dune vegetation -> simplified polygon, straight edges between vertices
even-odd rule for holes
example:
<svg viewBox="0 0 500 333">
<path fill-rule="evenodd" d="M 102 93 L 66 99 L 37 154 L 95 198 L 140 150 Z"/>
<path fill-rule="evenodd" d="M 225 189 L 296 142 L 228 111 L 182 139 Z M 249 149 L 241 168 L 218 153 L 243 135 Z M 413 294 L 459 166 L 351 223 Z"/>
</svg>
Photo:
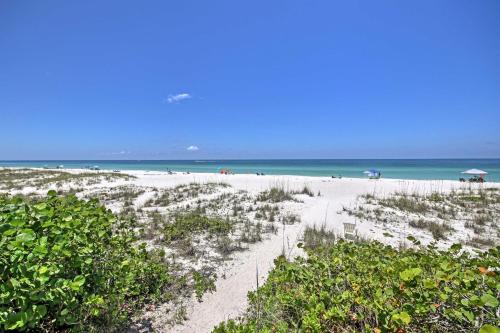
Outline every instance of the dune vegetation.
<svg viewBox="0 0 500 333">
<path fill-rule="evenodd" d="M 362 221 L 373 221 L 378 224 L 387 225 L 396 225 L 409 226 L 413 233 L 429 234 L 434 240 L 445 241 L 459 234 L 463 237 L 453 240 L 475 248 L 485 249 L 500 244 L 500 227 L 497 223 L 500 219 L 500 189 L 496 187 L 487 187 L 478 189 L 467 188 L 451 191 L 446 193 L 434 192 L 423 194 L 419 193 L 397 192 L 387 196 L 380 196 L 372 194 L 365 194 L 359 197 L 355 208 L 343 208 L 344 212 Z"/>
<path fill-rule="evenodd" d="M 248 245 L 263 240 L 266 234 L 276 233 L 279 224 L 292 224 L 298 220 L 297 216 L 265 203 L 260 204 L 246 192 L 233 190 L 225 183 L 193 183 L 160 189 L 136 186 L 130 183 L 109 187 L 103 182 L 116 175 L 89 175 L 93 185 L 81 190 L 71 190 L 70 185 L 87 178 L 87 174 L 74 176 L 70 173 L 26 170 L 7 170 L 0 175 L 10 181 L 5 186 L 8 192 L 0 193 L 0 331 L 117 331 L 151 325 L 141 318 L 147 312 L 153 313 L 162 305 L 169 305 L 164 323 L 169 327 L 185 320 L 185 305 L 192 297 L 201 302 L 205 293 L 215 291 L 216 269 L 236 251 L 244 251 Z M 36 192 L 14 194 L 20 186 L 29 186 L 36 183 L 39 187 Z M 117 179 L 128 179 L 125 175 L 117 174 Z M 42 192 L 51 188 L 46 196 Z"/>
<path fill-rule="evenodd" d="M 239 320 L 232 320 L 222 323 L 213 330 L 217 333 L 236 332 L 442 332 L 498 332 L 498 298 L 500 283 L 498 272 L 500 265 L 500 247 L 473 256 L 461 250 L 461 245 L 457 244 L 446 251 L 439 251 L 433 246 L 421 247 L 416 239 L 412 239 L 416 248 L 399 250 L 376 242 L 357 242 L 336 241 L 324 229 L 309 229 L 304 243 L 308 258 L 299 257 L 293 262 L 282 256 L 275 260 L 275 267 L 264 284 L 257 291 L 249 293 L 249 307 L 245 316 Z"/>
<path fill-rule="evenodd" d="M 50 191 L 47 197 L 40 201 L 28 202 L 20 198 L 0 197 L 0 330 L 65 331 L 69 329 L 80 331 L 94 331 L 113 330 L 126 324 L 134 313 L 149 304 L 167 301 L 175 297 L 182 290 L 195 288 L 200 295 L 208 289 L 201 286 L 200 274 L 196 272 L 191 276 L 179 274 L 176 266 L 166 264 L 163 251 L 157 250 L 147 251 L 144 245 L 136 244 L 136 238 L 128 222 L 120 220 L 96 200 L 79 200 L 73 195 L 64 197 L 58 196 L 55 191 Z"/>
</svg>

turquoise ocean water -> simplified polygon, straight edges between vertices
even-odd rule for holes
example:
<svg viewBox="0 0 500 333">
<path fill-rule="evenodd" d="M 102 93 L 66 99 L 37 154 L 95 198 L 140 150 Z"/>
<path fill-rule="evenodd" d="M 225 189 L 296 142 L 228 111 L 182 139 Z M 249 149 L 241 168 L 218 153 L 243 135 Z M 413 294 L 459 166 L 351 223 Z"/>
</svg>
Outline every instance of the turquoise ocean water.
<svg viewBox="0 0 500 333">
<path fill-rule="evenodd" d="M 262 173 L 272 175 L 336 176 L 364 178 L 363 170 L 371 169 L 380 170 L 383 178 L 409 179 L 443 179 L 456 180 L 463 176 L 459 172 L 472 168 L 481 169 L 488 172 L 485 180 L 500 182 L 500 159 L 360 159 L 295 159 L 293 160 L 141 160 L 93 160 L 9 161 L 0 161 L 0 166 L 7 167 L 54 167 L 62 164 L 66 168 L 82 168 L 96 165 L 105 170 L 118 170 L 183 171 L 209 173 L 213 173 L 223 168 L 228 168 L 237 173 Z"/>
</svg>

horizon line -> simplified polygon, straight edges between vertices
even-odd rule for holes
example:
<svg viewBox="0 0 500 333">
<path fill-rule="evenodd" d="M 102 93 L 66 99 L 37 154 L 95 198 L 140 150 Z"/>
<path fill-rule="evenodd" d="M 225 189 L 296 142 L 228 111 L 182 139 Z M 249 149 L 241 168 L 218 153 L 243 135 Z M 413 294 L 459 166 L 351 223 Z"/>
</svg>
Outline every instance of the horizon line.
<svg viewBox="0 0 500 333">
<path fill-rule="evenodd" d="M 408 158 L 403 158 L 216 158 L 194 159 L 14 159 L 0 160 L 0 162 L 38 162 L 61 161 L 118 161 L 130 162 L 145 161 L 200 161 L 204 162 L 219 161 L 265 161 L 272 160 L 276 161 L 299 160 L 496 160 L 500 160 L 500 157 L 442 157 L 420 158 L 422 157 Z"/>
</svg>

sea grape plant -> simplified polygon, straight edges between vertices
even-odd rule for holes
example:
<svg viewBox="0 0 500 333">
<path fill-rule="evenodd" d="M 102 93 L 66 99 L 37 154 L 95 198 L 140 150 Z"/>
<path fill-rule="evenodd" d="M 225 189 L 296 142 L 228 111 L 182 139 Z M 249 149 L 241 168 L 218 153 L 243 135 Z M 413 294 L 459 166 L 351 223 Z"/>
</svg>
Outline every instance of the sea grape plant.
<svg viewBox="0 0 500 333">
<path fill-rule="evenodd" d="M 128 226 L 120 224 L 112 213 L 96 200 L 79 200 L 75 196 L 59 197 L 51 190 L 45 200 L 34 203 L 25 202 L 20 198 L 0 197 L 0 331 L 19 330 L 63 330 L 96 331 L 110 330 L 123 324 L 141 304 L 168 298 L 168 289 L 174 279 L 163 261 L 163 252 L 147 252 L 144 246 L 136 245 L 136 239 Z"/>
<path fill-rule="evenodd" d="M 256 291 L 249 293 L 249 307 L 247 315 L 239 321 L 230 320 L 219 325 L 214 332 L 383 332 L 498 332 L 500 280 L 498 270 L 500 266 L 500 246 L 487 251 L 473 254 L 463 251 L 460 245 L 455 245 L 446 251 L 439 251 L 432 245 L 425 248 L 398 250 L 377 242 L 356 243 L 339 241 L 335 244 L 307 250 L 307 258 L 299 257 L 291 262 L 282 257 L 275 260 L 275 267 L 264 285 Z"/>
</svg>

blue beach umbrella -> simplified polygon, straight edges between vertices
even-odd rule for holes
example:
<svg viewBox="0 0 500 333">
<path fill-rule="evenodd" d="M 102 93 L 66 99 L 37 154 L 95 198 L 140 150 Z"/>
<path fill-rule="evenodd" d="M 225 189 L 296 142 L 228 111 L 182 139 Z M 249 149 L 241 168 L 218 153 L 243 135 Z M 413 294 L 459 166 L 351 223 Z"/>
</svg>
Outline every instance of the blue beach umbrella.
<svg viewBox="0 0 500 333">
<path fill-rule="evenodd" d="M 369 177 L 379 177 L 381 173 L 380 172 L 379 170 L 374 169 L 370 169 L 363 172 L 363 173 L 367 175 Z"/>
</svg>

